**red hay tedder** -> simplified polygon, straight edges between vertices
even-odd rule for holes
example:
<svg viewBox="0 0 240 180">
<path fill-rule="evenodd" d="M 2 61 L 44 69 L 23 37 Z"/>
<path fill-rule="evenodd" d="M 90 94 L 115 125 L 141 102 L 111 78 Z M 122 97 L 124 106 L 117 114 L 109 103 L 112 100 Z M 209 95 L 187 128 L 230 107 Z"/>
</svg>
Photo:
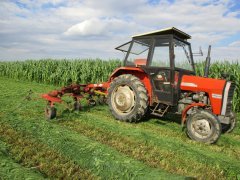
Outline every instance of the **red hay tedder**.
<svg viewBox="0 0 240 180">
<path fill-rule="evenodd" d="M 145 116 L 150 114 L 162 117 L 168 112 L 173 112 L 182 116 L 182 125 L 186 126 L 187 135 L 194 140 L 207 143 L 213 143 L 217 141 L 222 132 L 228 132 L 232 131 L 236 124 L 236 117 L 232 110 L 232 102 L 235 86 L 233 83 L 224 79 L 216 79 L 208 78 L 211 46 L 209 46 L 205 69 L 204 77 L 195 76 L 195 69 L 191 44 L 187 41 L 191 36 L 175 28 L 166 29 L 138 35 L 132 37 L 132 40 L 116 48 L 116 49 L 126 53 L 124 61 L 124 66 L 116 69 L 110 76 L 108 81 L 100 84 L 78 84 L 65 87 L 60 90 L 53 91 L 47 94 L 41 96 L 48 101 L 48 105 L 46 109 L 46 115 L 49 120 L 56 116 L 56 109 L 53 104 L 62 102 L 61 97 L 65 94 L 70 94 L 74 100 L 74 109 L 78 110 L 81 108 L 80 99 L 88 95 L 87 99 L 89 103 L 93 105 L 96 103 L 92 98 L 96 95 L 102 97 L 102 102 L 106 101 L 113 116 L 120 121 L 134 122 L 138 122 Z"/>
</svg>

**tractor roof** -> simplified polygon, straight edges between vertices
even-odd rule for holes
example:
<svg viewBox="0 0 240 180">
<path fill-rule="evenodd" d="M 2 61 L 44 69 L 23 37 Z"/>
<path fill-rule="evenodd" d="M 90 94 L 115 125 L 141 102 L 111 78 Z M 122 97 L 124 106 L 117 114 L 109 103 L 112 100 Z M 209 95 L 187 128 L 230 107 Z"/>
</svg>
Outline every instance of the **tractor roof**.
<svg viewBox="0 0 240 180">
<path fill-rule="evenodd" d="M 150 32 L 145 33 L 132 36 L 133 38 L 138 37 L 142 37 L 156 35 L 167 35 L 172 34 L 177 36 L 182 39 L 190 39 L 191 37 L 191 36 L 178 29 L 174 27 L 170 27 L 170 28 L 163 29 Z"/>
</svg>

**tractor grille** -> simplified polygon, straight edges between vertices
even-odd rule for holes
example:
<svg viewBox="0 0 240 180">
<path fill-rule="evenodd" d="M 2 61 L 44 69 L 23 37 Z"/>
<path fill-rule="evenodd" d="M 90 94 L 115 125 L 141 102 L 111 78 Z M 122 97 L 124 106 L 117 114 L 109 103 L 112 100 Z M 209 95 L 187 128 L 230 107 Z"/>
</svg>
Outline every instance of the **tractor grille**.
<svg viewBox="0 0 240 180">
<path fill-rule="evenodd" d="M 232 110 L 232 104 L 234 93 L 235 88 L 235 84 L 233 83 L 231 83 L 231 85 L 229 89 L 227 101 L 226 111 L 226 115 L 229 115 Z"/>
</svg>

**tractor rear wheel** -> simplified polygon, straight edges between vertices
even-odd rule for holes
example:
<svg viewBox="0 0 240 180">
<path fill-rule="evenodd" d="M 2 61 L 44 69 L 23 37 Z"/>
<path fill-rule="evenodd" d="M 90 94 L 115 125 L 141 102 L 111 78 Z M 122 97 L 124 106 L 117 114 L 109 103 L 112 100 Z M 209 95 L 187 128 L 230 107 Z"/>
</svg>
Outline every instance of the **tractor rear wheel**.
<svg viewBox="0 0 240 180">
<path fill-rule="evenodd" d="M 144 85 L 140 80 L 140 79 L 133 75 L 129 74 L 125 74 L 117 77 L 112 81 L 108 90 L 108 94 L 107 101 L 109 108 L 111 112 L 115 118 L 121 121 L 132 122 L 136 122 L 140 120 L 145 114 L 148 108 L 148 100 L 147 91 Z"/>
<path fill-rule="evenodd" d="M 221 129 L 221 124 L 218 118 L 213 114 L 209 111 L 203 110 L 196 110 L 196 112 L 195 113 L 190 115 L 187 120 L 187 135 L 192 139 L 196 141 L 202 142 L 210 144 L 215 143 L 218 139 L 220 137 L 222 128 Z"/>
</svg>

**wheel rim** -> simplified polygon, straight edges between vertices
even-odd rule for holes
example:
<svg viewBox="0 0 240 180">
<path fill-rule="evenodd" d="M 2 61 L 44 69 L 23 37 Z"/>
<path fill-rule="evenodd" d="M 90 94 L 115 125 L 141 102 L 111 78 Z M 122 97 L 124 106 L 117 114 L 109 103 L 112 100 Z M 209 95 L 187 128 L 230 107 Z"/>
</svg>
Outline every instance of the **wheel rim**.
<svg viewBox="0 0 240 180">
<path fill-rule="evenodd" d="M 115 88 L 112 94 L 111 102 L 112 102 L 113 107 L 115 111 L 116 112 L 120 114 L 127 114 L 131 113 L 135 106 L 135 94 L 132 89 L 128 86 L 127 85 L 123 85 Z"/>
<path fill-rule="evenodd" d="M 213 129 L 211 123 L 206 119 L 200 119 L 193 121 L 193 122 L 191 126 L 191 130 L 196 137 L 203 139 L 210 137 L 213 131 Z"/>
</svg>

